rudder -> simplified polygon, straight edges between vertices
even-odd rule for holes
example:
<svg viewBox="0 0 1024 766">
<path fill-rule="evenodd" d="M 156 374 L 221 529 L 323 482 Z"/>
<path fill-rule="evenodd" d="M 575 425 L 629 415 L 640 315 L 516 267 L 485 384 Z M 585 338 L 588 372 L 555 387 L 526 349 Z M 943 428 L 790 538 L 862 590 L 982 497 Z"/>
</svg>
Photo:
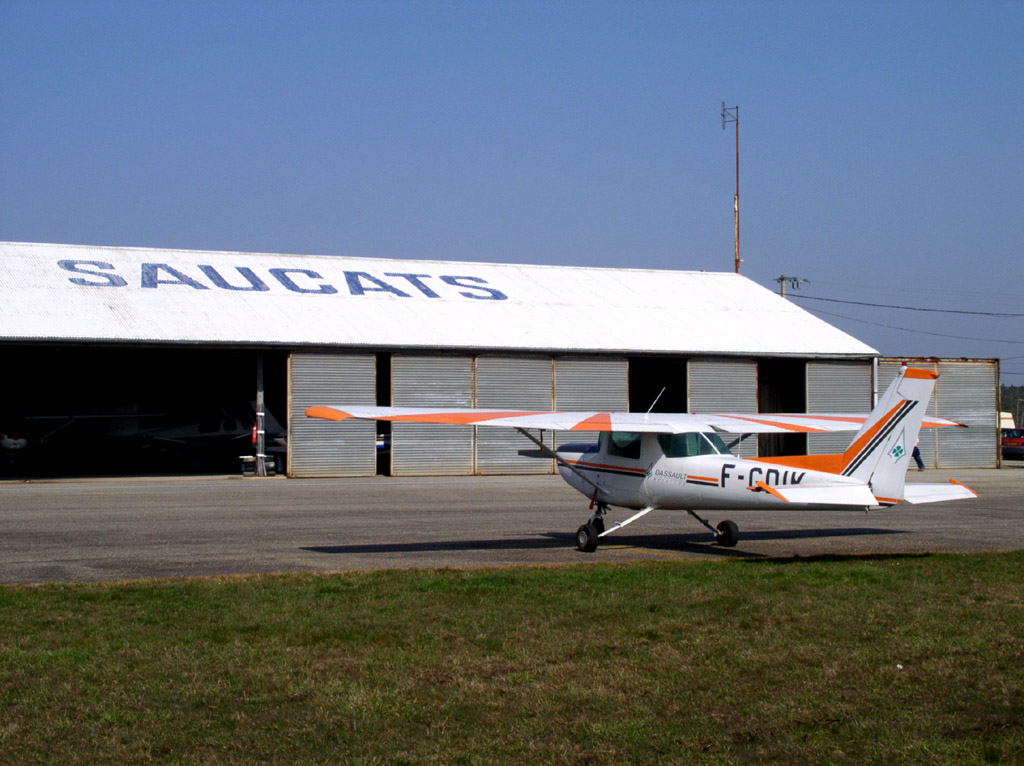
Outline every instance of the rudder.
<svg viewBox="0 0 1024 766">
<path fill-rule="evenodd" d="M 844 454 L 842 474 L 868 482 L 875 496 L 882 502 L 897 502 L 903 499 L 906 472 L 938 376 L 937 372 L 920 368 L 904 367 L 887 389 Z"/>
</svg>

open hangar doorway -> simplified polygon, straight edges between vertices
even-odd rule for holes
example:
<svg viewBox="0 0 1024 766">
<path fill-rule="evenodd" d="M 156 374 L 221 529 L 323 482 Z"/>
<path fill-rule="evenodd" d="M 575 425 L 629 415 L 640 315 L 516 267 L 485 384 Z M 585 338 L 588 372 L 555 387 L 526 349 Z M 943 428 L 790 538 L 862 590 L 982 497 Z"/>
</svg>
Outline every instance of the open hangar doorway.
<svg viewBox="0 0 1024 766">
<path fill-rule="evenodd" d="M 804 359 L 759 359 L 757 372 L 758 394 L 758 413 L 802 413 L 807 411 L 807 365 Z M 783 434 L 758 434 L 758 456 L 806 455 L 808 450 L 807 436 L 803 433 Z"/>
<path fill-rule="evenodd" d="M 799 358 L 771 358 L 751 359 L 702 357 L 638 356 L 629 358 L 629 410 L 635 412 L 675 412 L 706 411 L 744 413 L 805 412 L 807 407 L 807 361 Z M 744 439 L 736 444 L 734 450 L 747 457 L 807 454 L 807 440 L 804 434 L 761 434 L 755 439 Z"/>
<path fill-rule="evenodd" d="M 56 345 L 13 345 L 4 347 L 5 378 L 0 405 L 0 434 L 16 435 L 19 448 L 0 450 L 0 476 L 40 477 L 238 473 L 241 455 L 253 454 L 252 431 L 257 385 L 257 358 L 262 357 L 268 452 L 283 448 L 283 430 L 286 426 L 286 352 L 268 350 L 163 346 Z M 282 436 L 280 446 L 272 437 Z"/>
<path fill-rule="evenodd" d="M 630 412 L 688 412 L 688 359 L 684 357 L 658 356 L 630 357 L 628 361 L 628 404 Z"/>
</svg>

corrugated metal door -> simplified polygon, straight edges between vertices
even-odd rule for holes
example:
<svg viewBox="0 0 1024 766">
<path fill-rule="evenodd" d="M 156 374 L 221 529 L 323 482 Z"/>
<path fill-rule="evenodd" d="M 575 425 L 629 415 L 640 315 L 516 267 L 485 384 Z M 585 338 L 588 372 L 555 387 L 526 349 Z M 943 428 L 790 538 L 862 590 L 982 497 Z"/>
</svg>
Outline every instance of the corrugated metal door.
<svg viewBox="0 0 1024 766">
<path fill-rule="evenodd" d="M 807 388 L 807 412 L 812 413 L 869 413 L 872 408 L 872 366 L 870 362 L 822 361 L 809 361 L 806 368 Z M 854 439 L 854 431 L 822 434 L 808 434 L 808 455 L 842 453 Z"/>
<path fill-rule="evenodd" d="M 694 413 L 756 413 L 758 409 L 758 364 L 752 359 L 690 359 L 687 365 L 687 390 L 689 394 L 689 412 Z M 758 439 L 752 436 L 733 446 L 732 453 L 746 459 L 758 456 Z M 722 438 L 727 444 L 738 438 L 740 434 L 722 434 Z"/>
<path fill-rule="evenodd" d="M 553 360 L 548 358 L 481 356 L 477 358 L 476 379 L 476 402 L 479 409 L 516 409 L 546 411 L 553 409 Z M 519 449 L 528 449 L 533 446 L 520 434 L 513 429 L 477 427 L 477 472 L 481 474 L 507 474 L 547 473 L 553 470 L 549 461 L 523 457 L 518 454 Z M 546 443 L 550 444 L 550 434 L 546 434 Z"/>
<path fill-rule="evenodd" d="M 712 359 L 691 359 L 688 363 L 688 386 L 689 410 L 695 413 L 756 413 L 758 408 L 757 363 L 752 360 Z M 757 438 L 751 436 L 732 448 L 733 453 L 743 457 L 755 457 L 757 453 Z M 722 439 L 729 444 L 740 435 L 723 434 Z"/>
<path fill-rule="evenodd" d="M 557 358 L 555 362 L 555 409 L 573 411 L 599 410 L 624 412 L 628 410 L 628 361 L 624 358 Z M 597 441 L 598 432 L 587 431 L 583 432 L 556 432 L 556 444 Z"/>
<path fill-rule="evenodd" d="M 997 465 L 999 440 L 997 427 L 998 419 L 996 391 L 998 386 L 996 365 L 991 362 L 950 362 L 940 361 L 938 367 L 940 376 L 937 382 L 936 403 L 938 416 L 965 423 L 969 428 L 953 428 L 931 429 L 937 431 L 937 462 L 940 467 L 993 467 Z"/>
<path fill-rule="evenodd" d="M 305 409 L 314 405 L 375 405 L 375 355 L 293 353 L 289 359 L 289 400 L 288 475 L 295 477 L 326 477 L 371 476 L 376 474 L 375 424 L 371 421 L 352 420 L 337 422 L 305 417 Z"/>
<path fill-rule="evenodd" d="M 426 355 L 396 355 L 392 356 L 392 404 L 396 406 L 419 406 L 445 408 L 468 408 L 473 406 L 473 358 L 468 356 Z M 467 475 L 474 473 L 474 429 L 468 426 L 407 423 L 393 423 L 392 428 L 392 473 L 396 476 L 427 475 Z"/>
</svg>

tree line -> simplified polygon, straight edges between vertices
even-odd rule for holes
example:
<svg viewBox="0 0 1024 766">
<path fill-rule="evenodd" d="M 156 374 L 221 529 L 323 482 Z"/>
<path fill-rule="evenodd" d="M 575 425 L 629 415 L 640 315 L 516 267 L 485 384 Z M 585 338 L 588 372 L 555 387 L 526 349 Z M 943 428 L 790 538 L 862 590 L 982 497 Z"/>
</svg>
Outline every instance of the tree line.
<svg viewBox="0 0 1024 766">
<path fill-rule="evenodd" d="M 1001 411 L 1012 413 L 1017 427 L 1024 427 L 1024 385 L 1020 386 L 1015 386 L 1001 385 Z"/>
</svg>

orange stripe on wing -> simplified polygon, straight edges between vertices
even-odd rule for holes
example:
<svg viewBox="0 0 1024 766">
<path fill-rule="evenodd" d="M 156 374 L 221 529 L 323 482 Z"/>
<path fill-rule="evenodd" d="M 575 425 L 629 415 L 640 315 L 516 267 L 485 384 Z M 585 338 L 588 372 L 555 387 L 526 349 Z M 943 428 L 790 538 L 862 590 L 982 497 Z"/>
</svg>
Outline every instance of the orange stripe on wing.
<svg viewBox="0 0 1024 766">
<path fill-rule="evenodd" d="M 960 486 L 969 491 L 976 497 L 978 497 L 977 493 L 969 487 L 958 480 L 954 478 L 950 478 L 950 483 L 956 485 Z"/>
<path fill-rule="evenodd" d="M 480 411 L 471 412 L 442 412 L 409 414 L 380 417 L 376 419 L 397 422 L 404 422 L 469 425 L 487 421 L 520 416 L 529 416 L 547 413 L 543 411 L 532 412 L 516 411 Z"/>
<path fill-rule="evenodd" d="M 827 430 L 808 426 L 796 425 L 784 423 L 768 419 L 736 416 L 734 414 L 731 418 L 738 420 L 773 426 L 782 429 L 799 433 L 827 433 Z"/>
<path fill-rule="evenodd" d="M 343 421 L 352 417 L 349 413 L 331 407 L 323 406 L 313 406 L 305 410 L 306 416 L 336 421 Z"/>
<path fill-rule="evenodd" d="M 580 421 L 569 429 L 575 431 L 587 430 L 612 431 L 611 417 L 610 413 L 599 413 Z"/>
<path fill-rule="evenodd" d="M 950 427 L 951 426 L 967 428 L 967 424 L 954 421 L 944 422 L 937 422 L 936 420 L 925 417 L 922 422 L 922 428 Z"/>
<path fill-rule="evenodd" d="M 867 416 L 859 415 L 818 415 L 810 414 L 809 417 L 813 417 L 814 419 L 833 422 L 850 423 L 857 423 L 862 424 L 867 421 Z"/>
</svg>

